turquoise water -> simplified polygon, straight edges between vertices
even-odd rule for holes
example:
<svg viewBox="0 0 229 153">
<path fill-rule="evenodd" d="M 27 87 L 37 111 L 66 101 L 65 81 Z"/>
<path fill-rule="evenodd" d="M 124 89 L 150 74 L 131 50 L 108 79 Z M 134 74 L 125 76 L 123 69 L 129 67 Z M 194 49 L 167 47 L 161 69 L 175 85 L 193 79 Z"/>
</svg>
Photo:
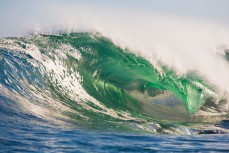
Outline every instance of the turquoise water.
<svg viewBox="0 0 229 153">
<path fill-rule="evenodd" d="M 165 150 L 174 151 L 224 151 L 228 149 L 228 113 L 221 110 L 225 100 L 219 98 L 214 88 L 196 72 L 191 72 L 183 76 L 177 75 L 176 71 L 168 68 L 157 61 L 153 64 L 144 58 L 135 54 L 131 50 L 120 48 L 110 40 L 97 33 L 72 33 L 57 35 L 38 35 L 23 37 L 0 39 L 0 132 L 0 147 L 3 152 L 12 151 L 24 152 L 29 151 L 35 152 L 44 151 L 60 152 L 75 151 L 88 152 L 92 150 L 96 152 L 115 152 L 119 151 L 140 152 L 161 151 Z"/>
</svg>

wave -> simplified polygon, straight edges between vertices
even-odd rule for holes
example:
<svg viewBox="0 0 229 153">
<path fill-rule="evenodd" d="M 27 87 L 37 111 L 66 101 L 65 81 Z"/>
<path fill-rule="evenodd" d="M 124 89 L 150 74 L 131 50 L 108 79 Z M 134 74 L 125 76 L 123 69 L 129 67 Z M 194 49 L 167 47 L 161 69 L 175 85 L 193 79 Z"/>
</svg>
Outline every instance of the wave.
<svg viewBox="0 0 229 153">
<path fill-rule="evenodd" d="M 116 45 L 109 39 L 98 33 L 68 33 L 70 34 L 48 35 L 38 35 L 22 37 L 6 38 L 0 39 L 0 93 L 1 101 L 7 99 L 16 103 L 16 105 L 7 105 L 5 109 L 16 109 L 31 113 L 44 119 L 61 123 L 68 121 L 73 122 L 75 126 L 94 127 L 92 128 L 124 126 L 129 128 L 135 125 L 141 128 L 142 123 L 146 124 L 157 131 L 165 131 L 169 129 L 174 132 L 174 126 L 164 126 L 168 123 L 174 123 L 185 124 L 195 122 L 212 122 L 225 119 L 228 115 L 228 109 L 224 109 L 227 105 L 227 96 L 221 97 L 218 94 L 214 86 L 210 84 L 196 72 L 192 71 L 184 75 L 178 75 L 175 70 L 168 68 L 155 59 L 155 65 L 144 58 L 135 54 L 129 49 L 123 49 Z M 225 58 L 228 58 L 228 53 L 225 51 Z M 179 127 L 180 132 L 185 130 Z"/>
</svg>

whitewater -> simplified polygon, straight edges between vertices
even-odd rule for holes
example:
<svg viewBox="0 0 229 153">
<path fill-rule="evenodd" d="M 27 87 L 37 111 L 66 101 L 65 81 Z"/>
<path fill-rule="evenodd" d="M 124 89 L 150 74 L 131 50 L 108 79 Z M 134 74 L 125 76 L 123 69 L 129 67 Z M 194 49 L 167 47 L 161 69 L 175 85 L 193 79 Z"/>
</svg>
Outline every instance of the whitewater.
<svg viewBox="0 0 229 153">
<path fill-rule="evenodd" d="M 229 83 L 229 28 L 227 20 L 222 20 L 226 15 L 217 11 L 216 1 L 206 6 L 180 3 L 169 3 L 171 8 L 166 11 L 160 8 L 143 8 L 137 0 L 129 8 L 126 2 L 121 6 L 116 3 L 112 6 L 106 2 L 101 6 L 93 2 L 94 6 L 84 2 L 70 2 L 54 2 L 30 3 L 25 0 L 17 8 L 18 2 L 14 2 L 10 7 L 13 11 L 4 7 L 1 11 L 7 11 L 7 15 L 1 12 L 0 53 L 0 147 L 4 151 L 32 152 L 61 151 L 65 152 L 72 151 L 88 152 L 95 148 L 94 152 L 111 151 L 135 152 L 168 151 L 228 151 Z M 209 10 L 212 6 L 216 12 L 201 16 L 188 14 L 194 10 L 201 12 L 205 7 Z M 172 9 L 178 8 L 178 4 L 191 9 L 181 15 Z M 146 2 L 151 6 L 153 2 Z M 8 6 L 4 2 L 2 6 Z M 157 2 L 163 6 L 162 2 Z M 176 13 L 170 14 L 171 11 Z M 216 147 L 212 146 L 213 142 Z M 33 12 L 32 16 L 29 12 Z"/>
</svg>

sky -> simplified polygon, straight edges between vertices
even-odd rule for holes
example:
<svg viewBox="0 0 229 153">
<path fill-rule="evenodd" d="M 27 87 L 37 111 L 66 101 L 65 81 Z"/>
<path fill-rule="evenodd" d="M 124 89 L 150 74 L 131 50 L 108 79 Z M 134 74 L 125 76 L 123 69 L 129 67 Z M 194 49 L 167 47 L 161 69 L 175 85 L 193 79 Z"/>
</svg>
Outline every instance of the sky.
<svg viewBox="0 0 229 153">
<path fill-rule="evenodd" d="M 0 37 L 4 37 L 16 35 L 22 35 L 32 31 L 39 27 L 43 29 L 51 29 L 57 26 L 63 26 L 63 23 L 68 24 L 75 24 L 73 25 L 81 24 L 79 20 L 84 20 L 94 18 L 100 16 L 104 17 L 108 21 L 118 17 L 122 18 L 122 16 L 130 18 L 135 18 L 139 15 L 141 19 L 145 16 L 155 15 L 172 16 L 179 18 L 187 18 L 199 20 L 206 20 L 229 25 L 229 0 L 157 0 L 117 0 L 113 1 L 101 0 L 41 0 L 34 1 L 28 0 L 4 0 L 0 2 L 0 17 L 1 21 L 0 28 Z M 75 19 L 76 23 L 72 23 Z"/>
</svg>

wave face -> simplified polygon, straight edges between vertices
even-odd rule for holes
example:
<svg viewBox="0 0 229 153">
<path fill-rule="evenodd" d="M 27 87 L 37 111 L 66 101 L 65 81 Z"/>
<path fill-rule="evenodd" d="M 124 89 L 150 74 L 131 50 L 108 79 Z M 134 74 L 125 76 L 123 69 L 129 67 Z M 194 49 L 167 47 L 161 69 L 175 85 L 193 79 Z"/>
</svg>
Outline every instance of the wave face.
<svg viewBox="0 0 229 153">
<path fill-rule="evenodd" d="M 145 59 L 132 53 L 127 49 L 123 49 L 117 46 L 110 40 L 97 33 L 69 33 L 71 34 L 51 35 L 41 35 L 13 38 L 0 39 L 0 100 L 4 110 L 19 111 L 29 113 L 43 119 L 60 123 L 72 123 L 76 126 L 90 128 L 118 128 L 116 127 L 131 129 L 152 130 L 156 132 L 175 131 L 185 131 L 181 127 L 173 129 L 175 125 L 167 126 L 168 123 L 177 123 L 185 125 L 194 122 L 213 122 L 227 118 L 228 115 L 227 110 L 223 112 L 222 107 L 227 104 L 226 100 L 219 97 L 213 88 L 195 72 L 191 72 L 184 76 L 177 75 L 176 71 L 172 70 L 161 64 L 153 65 Z M 4 103 L 5 100 L 12 104 Z"/>
</svg>

